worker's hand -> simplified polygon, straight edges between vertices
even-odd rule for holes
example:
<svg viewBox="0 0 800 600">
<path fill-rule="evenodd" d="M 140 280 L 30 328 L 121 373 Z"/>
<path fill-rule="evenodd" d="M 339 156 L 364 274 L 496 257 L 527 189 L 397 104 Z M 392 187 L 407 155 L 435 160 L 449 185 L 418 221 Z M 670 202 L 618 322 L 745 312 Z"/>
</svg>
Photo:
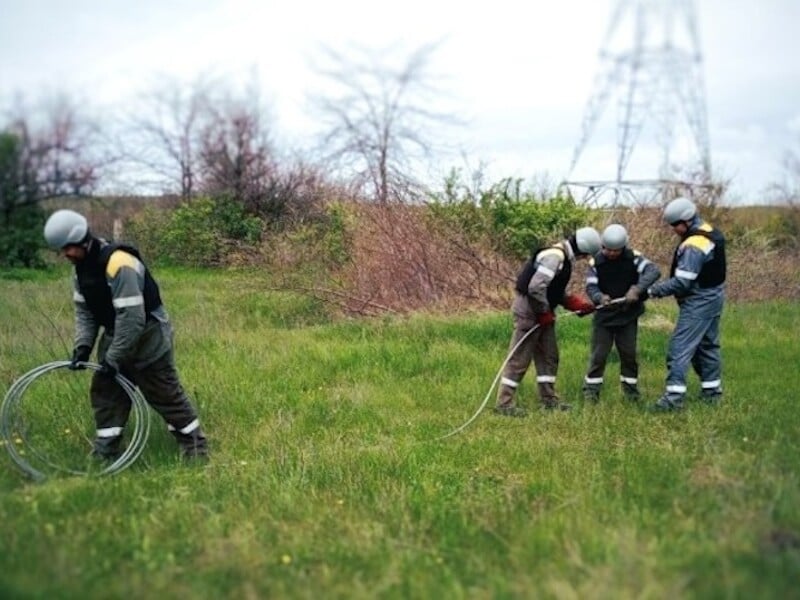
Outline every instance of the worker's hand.
<svg viewBox="0 0 800 600">
<path fill-rule="evenodd" d="M 600 303 L 601 306 L 608 306 L 611 301 L 611 296 L 605 293 L 601 294 Z"/>
<path fill-rule="evenodd" d="M 99 375 L 106 377 L 110 379 L 114 379 L 118 373 L 118 368 L 104 359 L 100 363 L 100 369 L 98 372 Z"/>
<path fill-rule="evenodd" d="M 536 314 L 536 321 L 537 325 L 541 327 L 545 327 L 553 324 L 556 319 L 556 314 L 552 311 L 541 313 Z"/>
<path fill-rule="evenodd" d="M 631 286 L 624 296 L 627 304 L 633 304 L 637 302 L 640 298 L 640 289 L 636 286 Z"/>
<path fill-rule="evenodd" d="M 594 312 L 595 308 L 594 304 L 586 298 L 578 295 L 569 295 L 565 297 L 564 304 L 565 308 L 575 313 L 579 316 L 583 316 Z"/>
<path fill-rule="evenodd" d="M 91 348 L 87 346 L 78 346 L 73 351 L 68 368 L 71 370 L 82 370 L 86 368 L 84 363 L 88 362 L 91 352 Z"/>
</svg>

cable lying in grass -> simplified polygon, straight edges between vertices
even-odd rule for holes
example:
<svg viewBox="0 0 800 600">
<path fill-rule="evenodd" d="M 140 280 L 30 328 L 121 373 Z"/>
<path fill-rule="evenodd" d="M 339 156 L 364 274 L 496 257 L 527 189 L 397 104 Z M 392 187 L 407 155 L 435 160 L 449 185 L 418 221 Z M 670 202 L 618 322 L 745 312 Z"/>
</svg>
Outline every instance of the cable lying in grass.
<svg viewBox="0 0 800 600">
<path fill-rule="evenodd" d="M 465 429 L 479 416 L 486 406 L 501 376 L 506 365 L 518 348 L 522 345 L 529 335 L 538 329 L 539 325 L 537 324 L 525 333 L 515 345 L 511 348 L 506 356 L 489 388 L 485 397 L 479 407 L 470 418 L 461 425 L 448 433 L 433 439 L 432 441 L 437 441 L 445 439 L 455 435 L 459 433 Z M 625 302 L 625 298 L 621 297 L 612 300 L 607 304 L 595 307 L 596 310 L 602 310 L 615 305 L 620 304 Z M 581 316 L 581 313 L 575 312 L 569 312 L 564 316 L 569 316 L 574 315 Z"/>
<path fill-rule="evenodd" d="M 36 379 L 52 371 L 70 367 L 70 361 L 55 361 L 35 368 L 24 374 L 12 384 L 0 406 L 0 434 L 13 461 L 21 470 L 37 482 L 47 479 L 45 473 L 39 470 L 24 458 L 17 446 L 23 447 L 31 456 L 52 469 L 76 475 L 87 475 L 88 471 L 81 471 L 57 464 L 34 447 L 26 436 L 27 427 L 23 421 L 20 409 L 25 392 Z M 135 462 L 145 447 L 149 435 L 150 423 L 146 402 L 140 390 L 121 374 L 117 374 L 115 379 L 131 401 L 133 426 L 130 442 L 120 456 L 97 473 L 101 475 L 110 475 L 120 472 Z M 99 364 L 85 362 L 80 364 L 94 371 L 102 370 Z"/>
</svg>

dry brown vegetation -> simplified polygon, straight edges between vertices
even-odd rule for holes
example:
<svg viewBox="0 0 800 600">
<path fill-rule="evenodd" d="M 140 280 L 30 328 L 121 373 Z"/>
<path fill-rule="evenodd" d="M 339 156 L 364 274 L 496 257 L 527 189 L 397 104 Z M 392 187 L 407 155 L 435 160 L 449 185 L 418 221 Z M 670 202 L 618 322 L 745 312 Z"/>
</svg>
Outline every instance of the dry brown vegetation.
<svg viewBox="0 0 800 600">
<path fill-rule="evenodd" d="M 513 282 L 520 264 L 494 252 L 485 241 L 469 240 L 465 234 L 429 219 L 424 207 L 401 205 L 364 205 L 356 205 L 355 224 L 351 226 L 350 259 L 337 269 L 327 272 L 326 279 L 304 290 L 339 306 L 345 314 L 358 315 L 390 312 L 405 313 L 419 311 L 460 311 L 507 308 L 513 296 Z M 728 298 L 732 301 L 755 301 L 771 299 L 800 300 L 800 275 L 798 250 L 789 248 L 773 248 L 766 236 L 755 234 L 739 240 L 728 235 Z M 612 222 L 624 223 L 631 235 L 631 245 L 659 265 L 665 277 L 668 273 L 677 238 L 660 220 L 660 212 L 656 208 L 600 212 L 594 225 L 600 228 Z M 307 245 L 302 248 L 285 248 L 283 254 L 271 256 L 272 270 L 298 269 L 300 253 L 302 260 L 322 261 Z M 725 232 L 743 228 L 737 221 L 737 209 L 716 209 L 713 221 Z M 579 263 L 572 281 L 572 289 L 582 290 L 586 264 Z"/>
</svg>

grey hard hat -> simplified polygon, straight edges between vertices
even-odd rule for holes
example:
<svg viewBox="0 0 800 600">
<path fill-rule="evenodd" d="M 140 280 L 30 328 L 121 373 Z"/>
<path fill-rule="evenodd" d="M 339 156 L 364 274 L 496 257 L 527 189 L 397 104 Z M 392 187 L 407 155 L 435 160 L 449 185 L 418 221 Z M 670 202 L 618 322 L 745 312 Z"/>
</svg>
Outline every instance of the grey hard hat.
<svg viewBox="0 0 800 600">
<path fill-rule="evenodd" d="M 619 224 L 611 224 L 605 228 L 602 234 L 602 243 L 603 247 L 612 250 L 619 250 L 625 248 L 628 243 L 628 234 L 625 228 Z"/>
<path fill-rule="evenodd" d="M 678 197 L 667 204 L 663 212 L 663 219 L 666 223 L 671 224 L 684 221 L 691 221 L 695 216 L 697 212 L 695 204 L 685 197 Z"/>
<path fill-rule="evenodd" d="M 593 255 L 600 251 L 601 245 L 601 241 L 599 233 L 593 227 L 584 227 L 576 230 L 575 235 L 577 250 L 579 253 Z"/>
<path fill-rule="evenodd" d="M 86 239 L 88 232 L 88 223 L 85 217 L 74 211 L 66 209 L 61 209 L 53 213 L 48 219 L 44 228 L 44 236 L 49 246 L 54 249 L 61 249 L 68 245 L 77 244 L 81 243 Z"/>
</svg>

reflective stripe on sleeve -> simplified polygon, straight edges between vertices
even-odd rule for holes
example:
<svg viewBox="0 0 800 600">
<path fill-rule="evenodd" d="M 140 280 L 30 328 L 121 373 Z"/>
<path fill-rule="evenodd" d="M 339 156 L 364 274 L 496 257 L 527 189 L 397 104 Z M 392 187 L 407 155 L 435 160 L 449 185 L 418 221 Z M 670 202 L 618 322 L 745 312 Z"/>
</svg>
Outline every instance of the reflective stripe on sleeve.
<svg viewBox="0 0 800 600">
<path fill-rule="evenodd" d="M 598 277 L 594 276 L 590 276 L 586 278 L 586 283 L 589 284 L 597 284 L 600 282 L 599 281 Z"/>
<path fill-rule="evenodd" d="M 78 291 L 74 291 L 73 296 L 73 301 L 79 303 L 85 303 L 85 299 L 83 295 L 79 292 Z"/>
<path fill-rule="evenodd" d="M 543 265 L 539 265 L 536 271 L 538 273 L 540 273 L 546 276 L 550 279 L 551 279 L 555 276 L 555 272 L 551 269 Z"/>
<path fill-rule="evenodd" d="M 690 280 L 694 280 L 698 277 L 698 273 L 693 273 L 695 272 L 688 271 L 681 269 L 676 269 L 675 276 L 684 279 Z"/>
<path fill-rule="evenodd" d="M 112 300 L 112 303 L 115 308 L 123 308 L 142 305 L 144 304 L 144 299 L 142 295 L 139 295 L 122 298 L 116 298 Z"/>
</svg>

